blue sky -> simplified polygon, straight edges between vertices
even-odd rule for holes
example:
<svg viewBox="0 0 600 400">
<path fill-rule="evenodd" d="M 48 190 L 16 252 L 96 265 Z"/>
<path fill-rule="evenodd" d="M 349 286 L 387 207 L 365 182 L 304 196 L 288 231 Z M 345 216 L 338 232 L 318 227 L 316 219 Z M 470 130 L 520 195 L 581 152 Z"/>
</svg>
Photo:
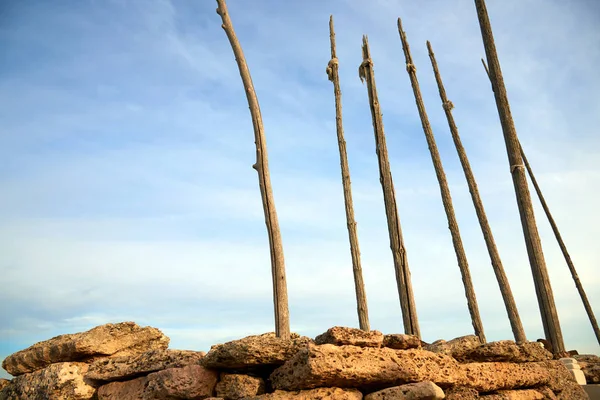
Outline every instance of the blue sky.
<svg viewBox="0 0 600 400">
<path fill-rule="evenodd" d="M 207 350 L 214 343 L 273 330 L 269 253 L 256 172 L 252 125 L 235 60 L 212 1 L 139 0 L 11 1 L 0 4 L 0 227 L 0 358 L 53 335 L 86 330 L 98 324 L 128 320 L 157 327 L 170 336 L 172 348 Z M 431 122 L 447 174 L 488 340 L 510 339 L 512 335 L 459 162 L 446 123 L 424 43 L 432 43 L 493 230 L 529 339 L 536 340 L 543 333 L 494 100 L 480 60 L 484 53 L 472 0 L 416 2 L 385 0 L 363 2 L 347 0 L 287 2 L 229 0 L 230 13 L 250 67 L 264 117 L 274 194 L 282 231 L 287 270 L 292 330 L 312 337 L 335 325 L 358 326 L 339 166 L 332 87 L 324 71 L 329 59 L 328 17 L 335 15 L 346 135 L 371 326 L 386 333 L 403 331 L 390 251 L 366 89 L 358 78 L 362 35 L 368 33 L 423 338 L 428 341 L 473 333 L 435 175 L 413 98 L 396 27 L 396 18 L 402 16 Z M 586 287 L 592 306 L 600 313 L 599 249 L 600 145 L 600 80 L 596 67 L 600 62 L 600 6 L 594 1 L 509 0 L 488 5 L 517 130 Z M 536 201 L 537 218 L 567 347 L 598 354 L 598 346 L 560 251 Z"/>
</svg>

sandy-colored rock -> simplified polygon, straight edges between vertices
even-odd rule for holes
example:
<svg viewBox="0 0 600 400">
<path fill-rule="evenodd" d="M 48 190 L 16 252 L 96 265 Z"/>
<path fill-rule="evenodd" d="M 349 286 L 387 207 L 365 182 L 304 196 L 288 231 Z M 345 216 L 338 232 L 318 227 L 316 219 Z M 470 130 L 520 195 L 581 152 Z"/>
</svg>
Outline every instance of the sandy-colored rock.
<svg viewBox="0 0 600 400">
<path fill-rule="evenodd" d="M 272 393 L 259 396 L 246 398 L 245 400 L 313 400 L 359 400 L 363 399 L 362 393 L 355 389 L 327 388 L 315 388 L 317 389 L 294 391 L 287 391 L 277 390 Z"/>
<path fill-rule="evenodd" d="M 415 348 L 421 348 L 423 342 L 416 336 L 403 334 L 388 334 L 384 335 L 383 346 L 386 347 L 399 350 L 403 350 Z"/>
<path fill-rule="evenodd" d="M 0 391 L 0 400 L 50 399 L 55 400 L 84 400 L 91 399 L 96 392 L 95 388 L 85 382 L 84 375 L 87 371 L 88 365 L 84 363 L 69 362 L 67 363 L 57 363 L 29 374 L 19 376 L 13 379 L 5 388 Z"/>
<path fill-rule="evenodd" d="M 236 400 L 264 394 L 265 390 L 265 384 L 262 378 L 239 374 L 221 373 L 219 381 L 216 386 L 216 395 L 229 400 Z"/>
<path fill-rule="evenodd" d="M 273 372 L 270 377 L 274 389 L 289 390 L 311 389 L 316 387 L 383 388 L 396 385 L 429 380 L 438 384 L 451 385 L 460 384 L 466 380 L 466 375 L 460 368 L 458 362 L 450 357 L 423 350 L 414 349 L 408 350 L 395 350 L 387 348 L 365 348 L 353 346 L 312 345 L 300 351 L 290 360 Z"/>
<path fill-rule="evenodd" d="M 455 386 L 444 390 L 446 396 L 444 400 L 474 400 L 479 399 L 479 392 L 472 388 L 461 386 Z"/>
<path fill-rule="evenodd" d="M 551 360 L 554 356 L 537 342 L 527 342 L 519 345 L 511 340 L 502 340 L 504 341 L 489 342 L 481 345 L 464 355 L 464 358 L 473 361 L 504 362 L 529 362 Z"/>
<path fill-rule="evenodd" d="M 389 388 L 369 394 L 364 397 L 365 400 L 440 400 L 445 398 L 445 394 L 441 388 L 432 382 L 426 381 L 425 382 L 413 383 Z"/>
<path fill-rule="evenodd" d="M 583 372 L 585 377 L 588 384 L 596 384 L 600 383 L 600 357 L 595 355 L 583 354 L 581 355 L 576 355 L 572 356 L 577 360 L 580 367 Z"/>
<path fill-rule="evenodd" d="M 0 378 L 0 391 L 9 384 L 10 384 L 10 380 L 6 379 Z"/>
<path fill-rule="evenodd" d="M 575 382 L 566 382 L 562 388 L 561 392 L 555 392 L 556 396 L 556 399 L 561 400 L 589 400 L 590 398 L 581 385 L 580 385 Z"/>
<path fill-rule="evenodd" d="M 147 352 L 132 356 L 104 358 L 94 361 L 91 365 L 85 377 L 95 381 L 109 382 L 110 381 L 130 379 L 165 369 L 182 367 L 187 365 L 198 364 L 205 353 L 196 351 L 180 350 L 160 349 Z"/>
<path fill-rule="evenodd" d="M 180 368 L 172 368 L 157 372 L 148 375 L 148 383 L 145 390 L 145 399 L 152 400 L 177 399 L 201 399 L 212 396 L 214 390 L 218 379 L 218 373 L 207 369 L 199 365 L 190 365 Z"/>
<path fill-rule="evenodd" d="M 545 400 L 546 396 L 538 391 L 533 389 L 527 389 L 523 390 L 515 390 L 499 391 L 493 394 L 484 395 L 480 396 L 481 399 L 490 400 Z"/>
<path fill-rule="evenodd" d="M 154 349 L 164 349 L 168 347 L 169 339 L 160 330 L 150 327 L 143 328 L 132 322 L 124 322 L 122 323 L 101 325 L 85 332 L 73 334 L 61 335 L 45 341 L 37 343 L 30 347 L 8 356 L 2 363 L 2 367 L 12 375 L 16 376 L 42 369 L 53 363 L 88 360 L 102 356 L 124 356 L 137 354 Z"/>
<path fill-rule="evenodd" d="M 362 347 L 381 347 L 384 335 L 380 332 L 375 330 L 370 331 L 366 331 L 354 328 L 342 327 L 333 327 L 329 329 L 324 333 L 316 337 L 314 342 L 318 345 L 327 344 L 331 344 L 340 346 L 345 345 L 350 345 Z"/>
<path fill-rule="evenodd" d="M 98 388 L 98 400 L 145 400 L 145 390 L 148 378 L 146 377 L 141 377 L 139 378 L 122 382 L 111 382 Z"/>
<path fill-rule="evenodd" d="M 272 366 L 281 365 L 291 358 L 301 349 L 306 347 L 308 343 L 313 341 L 309 338 L 300 336 L 292 332 L 292 340 L 284 340 L 276 337 L 274 333 L 266 333 L 266 334 L 251 336 L 222 344 L 212 346 L 210 350 L 201 361 L 201 364 L 208 368 L 236 370 L 260 366 Z"/>
<path fill-rule="evenodd" d="M 466 336 L 458 337 L 449 341 L 440 340 L 424 347 L 424 349 L 435 353 L 451 356 L 458 360 L 462 360 L 465 355 L 481 345 L 482 344 L 479 338 L 474 335 L 468 335 Z"/>
<path fill-rule="evenodd" d="M 464 386 L 473 387 L 480 392 L 489 392 L 493 391 L 535 387 L 549 384 L 551 380 L 551 373 L 544 362 L 530 363 L 507 363 L 492 362 L 488 363 L 474 363 L 462 364 L 461 368 L 466 374 L 467 379 Z"/>
</svg>

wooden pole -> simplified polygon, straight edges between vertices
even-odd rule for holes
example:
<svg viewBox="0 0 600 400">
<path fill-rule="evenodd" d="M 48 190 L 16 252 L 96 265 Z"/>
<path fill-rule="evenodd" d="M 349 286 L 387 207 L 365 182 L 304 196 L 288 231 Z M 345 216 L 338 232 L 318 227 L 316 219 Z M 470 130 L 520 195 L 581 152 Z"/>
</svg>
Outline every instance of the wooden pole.
<svg viewBox="0 0 600 400">
<path fill-rule="evenodd" d="M 438 87 L 443 108 L 446 115 L 452 137 L 462 166 L 482 232 L 490 258 L 491 262 L 504 302 L 515 340 L 518 343 L 525 343 L 527 340 L 509 282 L 502 264 L 501 260 L 485 211 L 478 189 L 478 187 L 465 150 L 462 144 L 459 134 L 452 112 L 453 104 L 448 100 L 432 47 L 428 40 L 427 45 L 431 62 Z"/>
<path fill-rule="evenodd" d="M 350 175 L 343 129 L 342 116 L 342 111 L 341 92 L 339 80 L 339 64 L 336 54 L 335 33 L 334 29 L 333 16 L 330 16 L 329 25 L 330 31 L 331 59 L 326 70 L 329 80 L 333 83 L 335 100 L 336 116 L 336 127 L 340 159 L 347 225 L 350 245 L 356 296 L 358 317 L 360 329 L 367 331 L 370 330 L 366 295 L 362 273 L 361 261 L 359 244 L 353 206 Z"/>
<path fill-rule="evenodd" d="M 416 74 L 416 68 L 413 62 L 406 34 L 403 30 L 400 17 L 398 19 L 398 29 L 406 62 L 406 67 L 411 83 L 416 103 L 436 174 L 439 183 L 442 200 L 447 218 L 450 231 L 465 291 L 469 311 L 475 333 L 478 336 L 482 343 L 486 342 L 483 326 L 480 315 L 467 260 L 453 206 L 452 200 L 442 162 L 428 118 L 421 94 L 420 88 Z"/>
<path fill-rule="evenodd" d="M 359 68 L 359 76 L 363 82 L 366 80 L 376 144 L 380 175 L 380 182 L 382 186 L 391 247 L 402 312 L 405 333 L 420 337 L 420 333 L 416 311 L 408 262 L 396 202 L 392 176 L 389 161 L 381 112 L 375 82 L 373 63 L 371 59 L 367 36 L 363 36 L 363 43 L 362 47 L 363 61 Z"/>
<path fill-rule="evenodd" d="M 598 342 L 600 345 L 600 330 L 590 303 L 576 271 L 575 267 L 553 217 L 546 202 L 521 145 L 519 143 L 520 152 L 529 175 L 545 213 L 551 226 L 569 269 L 584 306 Z"/>
<path fill-rule="evenodd" d="M 248 67 L 240 44 L 236 36 L 227 8 L 226 0 L 217 0 L 218 7 L 217 12 L 222 18 L 222 26 L 229 40 L 238 66 L 245 90 L 254 128 L 257 161 L 252 167 L 258 172 L 260 189 L 268 234 L 270 248 L 273 289 L 276 336 L 285 339 L 290 339 L 289 311 L 284 256 L 281 235 L 272 191 L 268 163 L 268 158 L 266 142 L 259 104 Z"/>
<path fill-rule="evenodd" d="M 525 240 L 543 324 L 545 335 L 552 345 L 553 350 L 556 355 L 564 353 L 565 348 L 551 285 L 536 224 L 530 193 L 528 187 L 522 158 L 520 152 L 517 134 L 511 114 L 510 107 L 497 53 L 487 10 L 485 0 L 474 0 L 489 68 L 490 77 L 505 140 L 510 169 L 512 177 Z"/>
</svg>

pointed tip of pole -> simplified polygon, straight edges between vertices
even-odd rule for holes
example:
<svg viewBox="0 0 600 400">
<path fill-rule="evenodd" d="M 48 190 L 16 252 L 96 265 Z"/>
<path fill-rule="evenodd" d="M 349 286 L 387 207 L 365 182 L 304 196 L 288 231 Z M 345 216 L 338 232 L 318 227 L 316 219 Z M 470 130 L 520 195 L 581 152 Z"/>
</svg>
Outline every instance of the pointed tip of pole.
<svg viewBox="0 0 600 400">
<path fill-rule="evenodd" d="M 333 23 L 333 16 L 334 15 L 330 14 L 329 22 L 332 23 Z"/>
<path fill-rule="evenodd" d="M 427 40 L 426 43 L 426 45 L 430 54 L 434 53 L 433 52 L 431 44 L 429 40 Z"/>
<path fill-rule="evenodd" d="M 365 34 L 364 33 L 362 37 L 363 45 L 363 46 L 367 46 L 368 44 L 368 36 Z"/>
</svg>

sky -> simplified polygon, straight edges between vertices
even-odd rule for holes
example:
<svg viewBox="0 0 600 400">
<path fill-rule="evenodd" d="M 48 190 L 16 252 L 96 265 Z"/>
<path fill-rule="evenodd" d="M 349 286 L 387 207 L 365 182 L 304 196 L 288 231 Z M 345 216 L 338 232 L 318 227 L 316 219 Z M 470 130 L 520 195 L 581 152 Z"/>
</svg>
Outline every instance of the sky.
<svg viewBox="0 0 600 400">
<path fill-rule="evenodd" d="M 8 0 L 0 3 L 0 274 L 0 358 L 56 335 L 83 331 L 104 323 L 126 321 L 157 327 L 171 338 L 171 348 L 207 351 L 212 344 L 274 330 L 269 249 L 256 171 L 251 168 L 256 156 L 251 120 L 241 80 L 214 1 L 172 0 Z M 299 2 L 229 0 L 229 11 L 248 63 L 262 110 L 273 190 L 284 246 L 292 331 L 313 337 L 333 326 L 358 326 L 336 134 L 333 88 L 324 71 L 330 58 L 328 18 L 334 15 L 342 92 L 343 117 L 371 328 L 387 333 L 402 333 L 403 327 L 391 254 L 366 87 L 358 77 L 363 33 L 369 38 L 395 188 L 423 340 L 449 339 L 473 332 L 440 193 L 406 70 L 396 20 L 401 17 L 411 48 L 423 96 L 448 179 L 488 341 L 513 337 L 457 154 L 447 125 L 424 42 L 431 42 L 480 191 L 528 338 L 533 341 L 544 336 L 495 101 L 480 59 L 485 56 L 473 0 L 413 2 L 404 0 L 307 0 Z M 510 0 L 487 3 L 517 131 L 595 310 L 600 313 L 599 239 L 600 157 L 600 74 L 600 4 L 594 1 Z M 533 196 L 537 222 L 567 349 L 598 354 L 600 350 L 564 260 L 537 199 Z"/>
</svg>

